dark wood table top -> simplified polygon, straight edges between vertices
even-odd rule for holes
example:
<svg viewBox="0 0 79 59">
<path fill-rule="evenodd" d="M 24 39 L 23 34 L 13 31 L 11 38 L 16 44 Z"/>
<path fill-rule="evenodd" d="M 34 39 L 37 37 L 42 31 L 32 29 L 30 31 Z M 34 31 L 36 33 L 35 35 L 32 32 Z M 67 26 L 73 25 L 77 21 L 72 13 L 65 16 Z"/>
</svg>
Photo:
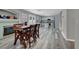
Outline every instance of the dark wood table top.
<svg viewBox="0 0 79 59">
<path fill-rule="evenodd" d="M 21 26 L 16 26 L 18 27 L 14 26 L 13 28 L 14 30 L 18 30 L 21 31 L 26 28 L 29 28 L 31 26 L 29 25 L 25 26 L 27 25 L 23 25 Z"/>
</svg>

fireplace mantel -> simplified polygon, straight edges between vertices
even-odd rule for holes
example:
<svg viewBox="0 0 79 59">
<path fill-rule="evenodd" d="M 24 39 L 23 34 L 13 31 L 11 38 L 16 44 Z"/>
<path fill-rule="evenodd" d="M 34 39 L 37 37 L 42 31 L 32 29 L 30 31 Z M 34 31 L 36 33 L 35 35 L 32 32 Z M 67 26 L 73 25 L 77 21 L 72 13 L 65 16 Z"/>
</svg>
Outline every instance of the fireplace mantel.
<svg viewBox="0 0 79 59">
<path fill-rule="evenodd" d="M 11 25 L 19 23 L 19 20 L 17 19 L 0 19 L 0 39 L 4 38 L 3 37 L 4 30 L 4 26 L 11 26 Z"/>
</svg>

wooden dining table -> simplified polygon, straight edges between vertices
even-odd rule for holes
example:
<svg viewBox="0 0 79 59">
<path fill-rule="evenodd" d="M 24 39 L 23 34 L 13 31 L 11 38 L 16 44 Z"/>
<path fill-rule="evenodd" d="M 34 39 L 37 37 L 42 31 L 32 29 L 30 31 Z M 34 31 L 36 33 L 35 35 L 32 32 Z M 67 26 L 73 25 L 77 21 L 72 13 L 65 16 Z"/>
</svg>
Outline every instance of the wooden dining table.
<svg viewBox="0 0 79 59">
<path fill-rule="evenodd" d="M 17 40 L 20 40 L 20 45 L 21 43 L 24 47 L 25 49 L 27 47 L 26 44 L 27 43 L 25 42 L 26 40 L 29 46 L 30 47 L 31 47 L 31 43 L 30 40 L 31 42 L 30 38 L 32 37 L 34 42 L 36 42 L 37 36 L 39 39 L 39 24 L 28 25 L 18 24 L 14 24 L 13 27 L 15 35 L 15 38 L 14 45 L 16 45 Z"/>
<path fill-rule="evenodd" d="M 25 26 L 27 25 L 24 25 L 20 26 L 14 27 L 14 30 L 16 31 L 18 31 L 16 30 L 21 31 L 26 28 L 30 27 L 30 25 Z"/>
<path fill-rule="evenodd" d="M 30 29 L 30 25 L 27 25 L 15 24 L 13 27 L 15 35 L 15 39 L 14 44 L 15 46 L 18 39 L 20 40 L 20 44 L 23 44 L 25 49 L 26 47 L 25 39 L 23 38 L 25 34 L 24 31 L 24 29 Z"/>
</svg>

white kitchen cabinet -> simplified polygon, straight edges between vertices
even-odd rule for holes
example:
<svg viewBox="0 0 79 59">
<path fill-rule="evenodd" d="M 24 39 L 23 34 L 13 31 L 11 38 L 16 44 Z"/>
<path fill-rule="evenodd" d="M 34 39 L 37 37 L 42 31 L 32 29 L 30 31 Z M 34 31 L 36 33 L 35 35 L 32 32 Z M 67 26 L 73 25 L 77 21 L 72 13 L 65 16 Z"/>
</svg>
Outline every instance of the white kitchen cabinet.
<svg viewBox="0 0 79 59">
<path fill-rule="evenodd" d="M 3 37 L 3 31 L 4 31 L 2 26 L 0 26 L 0 39 L 4 38 Z"/>
<path fill-rule="evenodd" d="M 4 38 L 3 37 L 4 31 L 4 26 L 10 26 L 14 24 L 18 24 L 19 23 L 18 19 L 13 20 L 15 19 L 0 19 L 0 39 Z"/>
</svg>

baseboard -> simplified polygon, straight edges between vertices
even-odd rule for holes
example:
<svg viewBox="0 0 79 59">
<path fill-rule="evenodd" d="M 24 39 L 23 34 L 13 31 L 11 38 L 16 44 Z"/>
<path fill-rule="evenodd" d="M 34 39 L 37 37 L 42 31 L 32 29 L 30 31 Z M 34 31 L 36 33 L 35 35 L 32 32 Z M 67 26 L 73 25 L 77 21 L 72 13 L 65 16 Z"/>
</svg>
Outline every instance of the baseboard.
<svg viewBox="0 0 79 59">
<path fill-rule="evenodd" d="M 67 38 L 63 32 L 60 33 L 63 35 L 64 39 L 68 39 Z"/>
<path fill-rule="evenodd" d="M 69 39 L 65 36 L 63 32 L 61 32 L 63 36 L 66 41 L 70 41 L 75 42 L 75 40 L 73 39 Z"/>
<path fill-rule="evenodd" d="M 73 39 L 67 39 L 65 40 L 75 42 L 75 40 Z"/>
</svg>

